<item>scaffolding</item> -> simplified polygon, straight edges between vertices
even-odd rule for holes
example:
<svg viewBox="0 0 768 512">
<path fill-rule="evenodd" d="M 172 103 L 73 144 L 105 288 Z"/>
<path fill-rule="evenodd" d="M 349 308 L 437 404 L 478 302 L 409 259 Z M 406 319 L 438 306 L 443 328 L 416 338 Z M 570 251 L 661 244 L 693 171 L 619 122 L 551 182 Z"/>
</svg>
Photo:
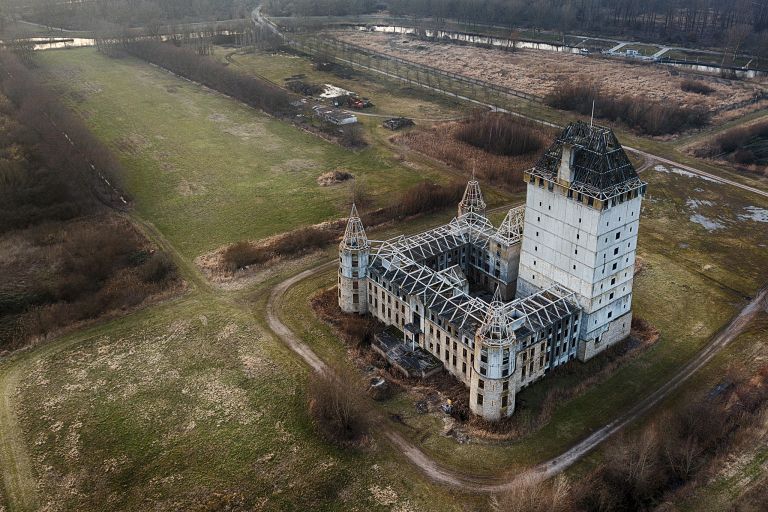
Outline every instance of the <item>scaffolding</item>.
<svg viewBox="0 0 768 512">
<path fill-rule="evenodd" d="M 532 295 L 505 303 L 501 301 L 498 288 L 491 302 L 470 295 L 465 288 L 462 278 L 453 267 L 438 271 L 424 265 L 424 260 L 442 253 L 473 243 L 487 244 L 489 239 L 502 237 L 502 243 L 518 241 L 522 233 L 522 212 L 520 208 L 511 209 L 500 229 L 495 231 L 487 218 L 473 214 L 464 215 L 443 226 L 409 237 L 401 236 L 384 242 L 374 242 L 375 252 L 370 261 L 369 275 L 390 286 L 390 292 L 404 300 L 415 296 L 427 310 L 454 326 L 457 330 L 474 333 L 486 326 L 492 336 L 491 343 L 512 344 L 518 335 L 522 336 L 539 331 L 559 320 L 578 311 L 575 293 L 559 285 L 554 285 Z"/>
<path fill-rule="evenodd" d="M 355 204 L 353 203 L 352 207 L 343 238 L 340 244 L 340 250 L 362 250 L 370 248 L 370 243 L 367 237 L 361 220 L 358 214 Z"/>
<path fill-rule="evenodd" d="M 510 209 L 504 219 L 497 231 L 493 236 L 493 239 L 504 245 L 508 246 L 522 241 L 524 222 L 524 218 L 525 206 L 520 206 L 515 208 Z"/>
</svg>

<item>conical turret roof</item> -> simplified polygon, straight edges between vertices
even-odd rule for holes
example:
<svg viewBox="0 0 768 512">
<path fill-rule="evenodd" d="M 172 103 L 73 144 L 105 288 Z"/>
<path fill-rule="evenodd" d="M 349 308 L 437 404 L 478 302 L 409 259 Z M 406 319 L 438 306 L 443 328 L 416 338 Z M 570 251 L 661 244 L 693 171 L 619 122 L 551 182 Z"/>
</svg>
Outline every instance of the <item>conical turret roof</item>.
<svg viewBox="0 0 768 512">
<path fill-rule="evenodd" d="M 351 211 L 348 220 L 344 236 L 340 244 L 341 249 L 355 250 L 368 249 L 370 245 L 365 232 L 364 227 L 357 211 L 355 204 L 353 203 Z"/>
<path fill-rule="evenodd" d="M 478 181 L 473 179 L 468 182 L 462 199 L 459 204 L 458 213 L 460 216 L 470 213 L 484 214 L 486 207 Z"/>
<path fill-rule="evenodd" d="M 498 241 L 506 245 L 509 245 L 518 241 L 522 238 L 523 233 L 525 205 L 510 209 L 494 236 Z"/>
<path fill-rule="evenodd" d="M 513 318 L 504 311 L 504 304 L 501 299 L 500 288 L 497 287 L 492 300 L 489 305 L 485 319 L 477 332 L 488 342 L 495 344 L 502 344 L 514 341 L 516 338 L 512 323 Z"/>
</svg>

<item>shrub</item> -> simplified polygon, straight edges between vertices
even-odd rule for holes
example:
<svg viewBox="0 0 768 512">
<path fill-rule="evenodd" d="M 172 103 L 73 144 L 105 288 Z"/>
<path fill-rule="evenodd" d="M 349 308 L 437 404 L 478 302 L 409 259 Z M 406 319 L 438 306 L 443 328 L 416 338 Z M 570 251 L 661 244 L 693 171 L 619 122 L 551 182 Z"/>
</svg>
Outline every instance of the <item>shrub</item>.
<svg viewBox="0 0 768 512">
<path fill-rule="evenodd" d="M 508 512 L 559 512 L 571 509 L 571 499 L 570 484 L 565 476 L 557 476 L 548 482 L 539 476 L 531 474 L 518 479 L 517 485 L 502 495 L 499 500 L 499 511 Z"/>
<path fill-rule="evenodd" d="M 320 373 L 312 373 L 308 380 L 308 386 L 309 410 L 318 431 L 323 438 L 332 443 L 344 448 L 360 446 L 366 441 L 370 425 L 370 421 L 362 395 L 363 386 L 360 377 L 351 369 L 345 368 L 334 374 L 328 371 Z"/>
<path fill-rule="evenodd" d="M 688 78 L 681 81 L 680 89 L 686 92 L 690 92 L 703 95 L 708 95 L 714 92 L 714 88 L 711 87 L 701 81 Z"/>
<path fill-rule="evenodd" d="M 143 282 L 150 283 L 160 283 L 175 275 L 175 266 L 172 260 L 166 253 L 160 252 L 155 252 L 140 268 L 140 275 Z"/>
<path fill-rule="evenodd" d="M 600 89 L 590 84 L 563 83 L 544 99 L 547 104 L 559 109 L 574 111 L 584 115 L 590 115 L 594 104 L 594 116 L 599 118 L 622 122 L 642 133 L 650 135 L 661 135 L 675 133 L 686 129 L 704 126 L 709 122 L 709 113 L 702 107 L 684 107 L 670 103 L 661 103 L 642 98 L 627 96 L 618 97 L 600 93 Z"/>
<path fill-rule="evenodd" d="M 765 164 L 768 159 L 768 151 L 764 150 L 765 144 L 765 140 L 768 139 L 768 122 L 760 122 L 749 126 L 743 127 L 736 127 L 726 131 L 718 136 L 715 140 L 714 149 L 709 156 L 724 155 L 730 155 L 733 161 L 739 164 L 745 165 L 756 164 Z"/>
<path fill-rule="evenodd" d="M 535 129 L 530 121 L 508 114 L 488 112 L 476 113 L 476 114 L 456 131 L 455 135 L 457 139 L 497 155 L 521 155 L 541 150 L 544 144 L 540 132 Z"/>
</svg>

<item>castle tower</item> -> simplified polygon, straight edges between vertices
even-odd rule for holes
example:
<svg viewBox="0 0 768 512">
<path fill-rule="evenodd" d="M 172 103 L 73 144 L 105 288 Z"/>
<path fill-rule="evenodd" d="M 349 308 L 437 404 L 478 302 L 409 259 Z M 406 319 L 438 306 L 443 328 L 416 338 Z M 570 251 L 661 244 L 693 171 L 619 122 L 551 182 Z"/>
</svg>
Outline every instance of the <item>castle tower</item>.
<svg viewBox="0 0 768 512">
<path fill-rule="evenodd" d="M 339 257 L 338 294 L 339 305 L 343 312 L 365 314 L 368 310 L 368 303 L 367 280 L 370 245 L 365 233 L 364 227 L 354 204 L 353 204 L 346 228 L 344 236 L 339 246 Z"/>
<path fill-rule="evenodd" d="M 574 291 L 583 313 L 579 333 L 578 358 L 585 360 L 627 336 L 630 330 L 633 276 L 642 197 L 646 189 L 613 132 L 607 128 L 576 122 L 566 127 L 533 168 L 525 173 L 527 196 L 517 295 L 525 296 L 556 283 Z"/>
<path fill-rule="evenodd" d="M 517 389 L 515 368 L 517 339 L 514 330 L 520 326 L 516 323 L 522 323 L 523 319 L 516 319 L 514 313 L 505 311 L 498 287 L 486 314 L 486 318 L 475 334 L 473 370 L 470 385 L 470 410 L 488 420 L 495 420 L 512 415 L 515 407 L 515 394 Z"/>
<path fill-rule="evenodd" d="M 481 190 L 478 182 L 474 178 L 468 182 L 462 199 L 458 206 L 458 216 L 460 217 L 469 213 L 475 213 L 485 217 L 486 202 L 484 202 Z"/>
</svg>

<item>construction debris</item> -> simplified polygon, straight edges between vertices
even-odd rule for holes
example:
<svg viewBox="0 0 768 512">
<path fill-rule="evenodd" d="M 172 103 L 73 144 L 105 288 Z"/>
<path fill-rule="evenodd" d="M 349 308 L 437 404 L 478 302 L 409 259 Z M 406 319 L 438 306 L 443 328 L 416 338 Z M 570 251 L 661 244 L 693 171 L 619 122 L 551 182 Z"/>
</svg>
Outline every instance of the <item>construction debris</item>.
<svg viewBox="0 0 768 512">
<path fill-rule="evenodd" d="M 414 121 L 408 118 L 402 117 L 396 117 L 388 119 L 383 122 L 383 126 L 388 129 L 395 131 L 405 128 L 410 127 L 415 125 Z"/>
</svg>

